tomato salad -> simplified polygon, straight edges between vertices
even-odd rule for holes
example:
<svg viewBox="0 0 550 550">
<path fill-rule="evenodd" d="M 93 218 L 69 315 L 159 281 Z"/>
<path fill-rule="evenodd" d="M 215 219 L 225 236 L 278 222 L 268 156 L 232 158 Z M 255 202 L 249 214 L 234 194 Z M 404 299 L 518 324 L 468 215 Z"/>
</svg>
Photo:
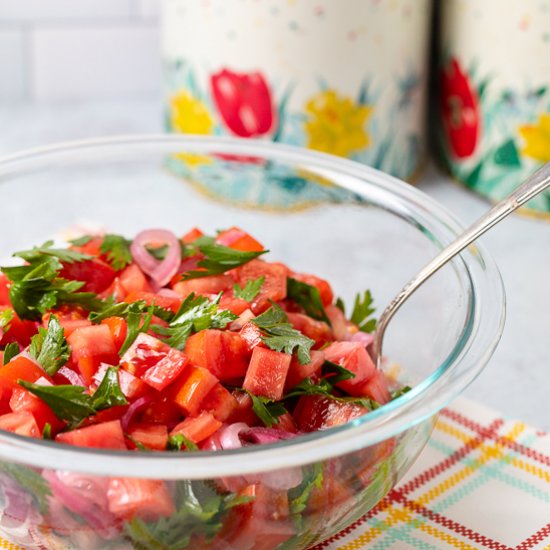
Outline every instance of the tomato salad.
<svg viewBox="0 0 550 550">
<path fill-rule="evenodd" d="M 131 241 L 117 234 L 87 235 L 58 247 L 52 242 L 14 254 L 21 265 L 1 268 L 0 295 L 0 429 L 33 438 L 53 439 L 60 444 L 142 452 L 175 452 L 216 451 L 284 440 L 342 424 L 377 408 L 408 389 L 395 387 L 375 366 L 368 351 L 376 324 L 370 291 L 357 295 L 348 321 L 342 299 L 335 299 L 329 282 L 315 275 L 294 272 L 283 263 L 266 261 L 264 245 L 235 226 L 212 237 L 195 228 L 181 238 L 166 230 L 145 230 Z M 11 512 L 0 520 L 0 529 L 26 548 L 50 535 L 68 537 L 77 548 L 105 548 L 123 539 L 140 549 L 211 548 L 293 548 L 312 544 L 321 525 L 329 531 L 353 510 L 367 510 L 391 487 L 391 461 L 399 450 L 393 438 L 347 457 L 347 467 L 330 462 L 261 475 L 201 481 L 106 478 L 0 462 L 0 494 Z"/>
<path fill-rule="evenodd" d="M 46 438 L 70 445 L 116 449 L 193 451 L 199 449 L 213 450 L 274 441 L 342 424 L 389 401 L 393 397 L 386 376 L 376 369 L 368 351 L 375 323 L 370 292 L 357 296 L 350 320 L 346 320 L 342 299 L 335 302 L 330 283 L 316 275 L 297 273 L 282 263 L 266 261 L 264 245 L 244 231 L 234 226 L 211 237 L 194 228 L 180 239 L 167 230 L 143 230 L 132 242 L 119 235 L 84 236 L 71 242 L 67 248 L 55 248 L 52 242 L 13 255 L 24 260 L 20 266 L 3 268 L 0 283 L 2 366 L 0 370 L 0 429 L 35 438 Z"/>
</svg>

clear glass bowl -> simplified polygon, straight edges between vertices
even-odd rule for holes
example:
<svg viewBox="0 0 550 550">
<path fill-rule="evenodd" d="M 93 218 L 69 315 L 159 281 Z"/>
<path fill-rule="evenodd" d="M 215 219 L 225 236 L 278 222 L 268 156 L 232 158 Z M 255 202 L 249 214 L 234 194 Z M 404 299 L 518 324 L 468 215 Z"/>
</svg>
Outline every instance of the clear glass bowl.
<svg viewBox="0 0 550 550">
<path fill-rule="evenodd" d="M 370 509 L 399 481 L 425 445 L 439 410 L 465 389 L 482 370 L 499 340 L 504 320 L 504 294 L 499 272 L 481 244 L 471 247 L 437 274 L 404 306 L 390 326 L 385 343 L 388 368 L 399 369 L 401 379 L 414 389 L 387 405 L 348 424 L 276 444 L 212 453 L 127 453 L 82 449 L 0 433 L 0 533 L 27 548 L 253 549 L 306 548 L 330 537 Z M 239 224 L 271 248 L 270 257 L 288 263 L 294 270 L 312 272 L 330 280 L 349 307 L 356 292 L 370 288 L 380 309 L 418 269 L 461 230 L 460 224 L 436 201 L 392 177 L 353 162 L 294 148 L 253 141 L 169 136 L 148 136 L 87 141 L 43 148 L 0 159 L 0 201 L 2 205 L 0 257 L 56 235 L 75 224 L 91 224 L 130 235 L 146 227 L 161 226 L 180 234 L 195 225 L 208 231 Z M 134 521 L 123 521 L 109 510 L 106 495 L 124 483 L 138 491 L 144 484 L 160 493 L 168 491 L 175 504 L 170 516 L 160 521 L 142 509 Z M 235 493 L 249 496 L 231 509 L 228 504 Z M 300 486 L 285 490 L 284 479 L 301 479 Z"/>
</svg>

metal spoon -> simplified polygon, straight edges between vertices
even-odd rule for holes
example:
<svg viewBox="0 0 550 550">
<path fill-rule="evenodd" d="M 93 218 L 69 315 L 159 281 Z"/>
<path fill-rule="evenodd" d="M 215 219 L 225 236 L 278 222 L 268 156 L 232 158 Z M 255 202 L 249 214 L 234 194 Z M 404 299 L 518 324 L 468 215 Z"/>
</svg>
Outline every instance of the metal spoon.
<svg viewBox="0 0 550 550">
<path fill-rule="evenodd" d="M 382 352 L 383 337 L 389 322 L 400 307 L 427 279 L 479 237 L 522 205 L 550 186 L 550 162 L 548 162 L 505 198 L 499 202 L 444 249 L 412 278 L 391 301 L 380 317 L 376 331 L 374 335 L 373 350 L 376 365 L 379 369 Z"/>
</svg>

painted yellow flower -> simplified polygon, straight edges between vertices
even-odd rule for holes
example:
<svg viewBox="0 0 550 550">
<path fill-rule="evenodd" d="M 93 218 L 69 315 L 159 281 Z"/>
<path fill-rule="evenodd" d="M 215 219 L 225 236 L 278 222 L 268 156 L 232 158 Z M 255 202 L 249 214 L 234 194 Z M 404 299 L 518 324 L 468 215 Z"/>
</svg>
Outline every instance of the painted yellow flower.
<svg viewBox="0 0 550 550">
<path fill-rule="evenodd" d="M 525 143 L 522 154 L 542 162 L 550 161 L 550 113 L 544 113 L 540 115 L 536 124 L 526 125 L 520 127 L 519 132 Z"/>
<path fill-rule="evenodd" d="M 214 127 L 214 121 L 206 105 L 186 91 L 181 91 L 170 98 L 170 120 L 172 129 L 180 133 L 203 134 L 211 134 Z"/>
<path fill-rule="evenodd" d="M 305 109 L 309 116 L 304 126 L 308 137 L 308 147 L 321 151 L 347 157 L 351 153 L 362 149 L 370 144 L 370 137 L 366 131 L 365 125 L 373 110 L 373 106 L 357 104 L 349 97 L 339 96 L 335 90 L 325 90 L 312 97 L 306 104 Z"/>
</svg>

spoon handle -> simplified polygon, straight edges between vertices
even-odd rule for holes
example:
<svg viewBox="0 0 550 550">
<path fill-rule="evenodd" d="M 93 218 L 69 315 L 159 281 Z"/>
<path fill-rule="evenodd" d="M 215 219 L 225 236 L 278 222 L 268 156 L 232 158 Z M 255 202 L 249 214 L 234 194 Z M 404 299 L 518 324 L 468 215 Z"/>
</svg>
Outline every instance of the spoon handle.
<svg viewBox="0 0 550 550">
<path fill-rule="evenodd" d="M 509 195 L 500 201 L 456 239 L 446 247 L 431 261 L 414 276 L 393 299 L 381 315 L 375 335 L 373 346 L 373 351 L 377 363 L 379 363 L 381 353 L 383 336 L 389 322 L 398 309 L 427 279 L 450 260 L 483 234 L 522 205 L 550 186 L 550 161 L 532 175 Z"/>
</svg>

